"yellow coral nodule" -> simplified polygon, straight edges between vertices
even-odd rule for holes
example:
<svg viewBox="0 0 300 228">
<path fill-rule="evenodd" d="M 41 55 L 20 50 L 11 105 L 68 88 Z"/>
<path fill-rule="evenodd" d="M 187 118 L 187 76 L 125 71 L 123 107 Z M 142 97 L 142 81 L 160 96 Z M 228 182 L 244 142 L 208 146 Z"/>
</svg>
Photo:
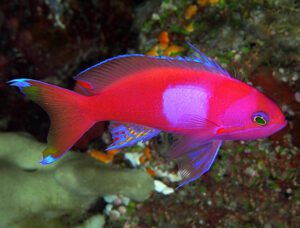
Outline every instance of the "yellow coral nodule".
<svg viewBox="0 0 300 228">
<path fill-rule="evenodd" d="M 219 4 L 219 0 L 209 0 L 210 5 L 215 6 Z"/>
<path fill-rule="evenodd" d="M 156 46 L 152 47 L 152 49 L 146 53 L 146 55 L 151 56 L 158 56 L 159 55 L 158 50 L 158 45 L 154 45 Z"/>
<path fill-rule="evenodd" d="M 205 6 L 209 5 L 210 1 L 209 3 L 209 0 L 199 0 L 197 1 L 199 6 L 202 7 L 207 7 Z"/>
<path fill-rule="evenodd" d="M 194 25 L 195 24 L 192 23 L 188 24 L 185 28 L 186 31 L 190 33 L 194 31 Z"/>
<path fill-rule="evenodd" d="M 185 19 L 189 20 L 190 19 L 196 14 L 198 9 L 197 5 L 193 4 L 191 5 L 189 5 L 186 10 L 185 13 Z"/>
<path fill-rule="evenodd" d="M 166 56 L 170 56 L 175 55 L 179 53 L 184 51 L 184 48 L 180 46 L 176 45 L 172 44 L 174 45 L 169 46 L 164 52 L 165 57 Z"/>
</svg>

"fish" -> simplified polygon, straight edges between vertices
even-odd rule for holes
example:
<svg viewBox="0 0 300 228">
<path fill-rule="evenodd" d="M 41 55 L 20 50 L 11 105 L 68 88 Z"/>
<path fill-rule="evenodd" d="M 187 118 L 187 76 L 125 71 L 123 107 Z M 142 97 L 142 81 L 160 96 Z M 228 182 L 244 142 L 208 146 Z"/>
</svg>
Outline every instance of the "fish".
<svg viewBox="0 0 300 228">
<path fill-rule="evenodd" d="M 107 149 L 119 149 L 149 140 L 163 132 L 172 133 L 176 139 L 167 157 L 176 161 L 178 165 L 178 172 L 182 179 L 178 187 L 182 186 L 199 178 L 210 169 L 224 140 L 253 140 L 269 136 L 285 127 L 287 122 L 279 107 L 269 98 L 255 88 L 233 77 L 214 60 L 206 56 L 192 44 L 188 43 L 195 55 L 188 57 L 154 57 L 141 54 L 129 54 L 112 57 L 86 69 L 74 77 L 77 84 L 76 92 L 37 80 L 22 78 L 14 79 L 7 82 L 11 86 L 15 86 L 24 94 L 39 105 L 48 113 L 51 123 L 47 140 L 47 147 L 42 153 L 41 165 L 46 165 L 54 162 L 69 150 L 82 135 L 98 122 L 103 121 L 110 121 L 109 129 L 112 134 L 113 142 Z"/>
</svg>

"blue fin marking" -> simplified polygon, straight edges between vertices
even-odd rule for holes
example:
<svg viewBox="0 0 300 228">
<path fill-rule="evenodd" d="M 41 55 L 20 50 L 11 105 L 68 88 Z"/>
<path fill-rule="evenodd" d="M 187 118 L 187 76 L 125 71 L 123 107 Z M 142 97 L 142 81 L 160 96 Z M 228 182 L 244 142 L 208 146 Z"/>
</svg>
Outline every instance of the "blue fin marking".
<svg viewBox="0 0 300 228">
<path fill-rule="evenodd" d="M 187 42 L 191 49 L 195 51 L 196 53 L 200 55 L 200 58 L 194 55 L 193 56 L 192 58 L 187 56 L 183 57 L 179 56 L 174 57 L 160 56 L 149 56 L 142 54 L 128 54 L 120 55 L 107 59 L 88 68 L 82 71 L 76 76 L 73 78 L 75 79 L 79 78 L 79 76 L 88 71 L 96 67 L 99 67 L 104 64 L 113 60 L 130 57 L 145 57 L 158 59 L 173 60 L 185 61 L 192 62 L 196 62 L 204 65 L 209 68 L 217 69 L 223 73 L 227 75 L 229 75 L 227 71 L 217 64 L 215 60 L 209 58 L 198 49 L 192 44 L 189 42 Z"/>
<path fill-rule="evenodd" d="M 194 50 L 198 55 L 199 53 L 200 58 L 196 56 L 193 56 L 193 61 L 198 62 L 206 66 L 208 69 L 213 70 L 214 70 L 221 73 L 226 76 L 228 76 L 230 77 L 229 73 L 224 69 L 214 60 L 209 58 L 205 55 L 198 49 L 192 44 L 191 43 L 187 41 L 187 43 L 193 51 Z"/>
<path fill-rule="evenodd" d="M 217 155 L 222 143 L 219 143 L 219 144 L 215 150 L 213 157 L 207 157 L 207 156 L 202 159 L 198 159 L 200 160 L 198 161 L 193 164 L 194 168 L 199 168 L 203 163 L 207 163 L 207 168 L 205 169 L 204 170 L 203 174 L 209 170 L 213 163 Z M 209 151 L 206 152 L 209 153 Z"/>
<path fill-rule="evenodd" d="M 40 161 L 41 166 L 42 165 L 47 165 L 52 163 L 56 161 L 58 159 L 56 158 L 55 158 L 51 155 L 49 155 L 45 157 Z"/>
<path fill-rule="evenodd" d="M 212 142 L 202 145 L 199 146 L 198 149 L 194 149 L 191 151 L 184 154 L 178 159 L 179 173 L 182 177 L 183 179 L 179 186 L 178 185 L 177 189 L 185 185 L 190 182 L 194 181 L 200 177 L 209 170 L 215 159 L 222 143 L 221 141 L 212 141 Z"/>
<path fill-rule="evenodd" d="M 26 95 L 23 92 L 22 88 L 23 90 L 23 88 L 31 86 L 31 85 L 28 81 L 31 79 L 19 78 L 21 79 L 17 79 L 11 80 L 7 82 L 10 86 L 14 86 L 18 87 L 19 91 L 23 94 Z"/>
<path fill-rule="evenodd" d="M 135 144 L 140 141 L 144 142 L 149 140 L 160 133 L 160 131 L 155 129 L 146 127 L 141 125 L 125 123 L 116 122 L 112 121 L 110 124 L 109 128 L 111 132 L 113 140 L 114 142 L 105 150 L 119 149 L 125 147 L 133 146 Z"/>
<path fill-rule="evenodd" d="M 22 79 L 17 79 L 11 80 L 7 82 L 10 86 L 16 86 L 20 88 L 31 86 L 31 84 L 27 81 L 30 79 L 20 78 Z"/>
</svg>

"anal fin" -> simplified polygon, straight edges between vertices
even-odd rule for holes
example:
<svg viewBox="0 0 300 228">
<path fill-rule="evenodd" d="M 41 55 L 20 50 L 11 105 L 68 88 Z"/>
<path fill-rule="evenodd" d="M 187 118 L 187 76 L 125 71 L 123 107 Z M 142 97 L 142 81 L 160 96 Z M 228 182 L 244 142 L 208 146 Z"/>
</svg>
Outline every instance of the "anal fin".
<svg viewBox="0 0 300 228">
<path fill-rule="evenodd" d="M 145 142 L 156 136 L 160 133 L 160 130 L 155 129 L 141 125 L 134 124 L 130 123 L 122 123 L 114 121 L 112 121 L 109 126 L 109 129 L 112 135 L 113 141 L 113 142 L 107 149 L 107 150 L 118 149 L 126 147 L 132 146 L 138 142 L 143 141 L 141 142 Z"/>
</svg>

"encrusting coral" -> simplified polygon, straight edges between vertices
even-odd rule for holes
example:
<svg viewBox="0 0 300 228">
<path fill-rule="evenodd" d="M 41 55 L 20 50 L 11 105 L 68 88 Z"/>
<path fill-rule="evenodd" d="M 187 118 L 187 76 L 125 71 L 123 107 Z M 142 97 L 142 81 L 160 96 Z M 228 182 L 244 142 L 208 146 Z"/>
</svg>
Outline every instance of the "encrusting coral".
<svg viewBox="0 0 300 228">
<path fill-rule="evenodd" d="M 40 220 L 49 221 L 49 224 L 55 223 L 59 228 L 60 217 L 65 216 L 75 218 L 85 213 L 96 201 L 100 197 L 111 194 L 120 194 L 137 201 L 142 201 L 148 198 L 154 187 L 152 178 L 144 170 L 133 170 L 121 168 L 115 168 L 101 164 L 89 156 L 77 153 L 69 153 L 53 165 L 45 166 L 41 166 L 38 162 L 40 158 L 40 153 L 46 145 L 37 142 L 29 136 L 13 133 L 0 133 L 0 199 L 1 197 L 0 210 L 1 218 L 0 223 L 0 227 L 23 226 L 23 223 L 30 224 L 30 217 L 34 218 L 35 223 L 37 216 Z"/>
</svg>

